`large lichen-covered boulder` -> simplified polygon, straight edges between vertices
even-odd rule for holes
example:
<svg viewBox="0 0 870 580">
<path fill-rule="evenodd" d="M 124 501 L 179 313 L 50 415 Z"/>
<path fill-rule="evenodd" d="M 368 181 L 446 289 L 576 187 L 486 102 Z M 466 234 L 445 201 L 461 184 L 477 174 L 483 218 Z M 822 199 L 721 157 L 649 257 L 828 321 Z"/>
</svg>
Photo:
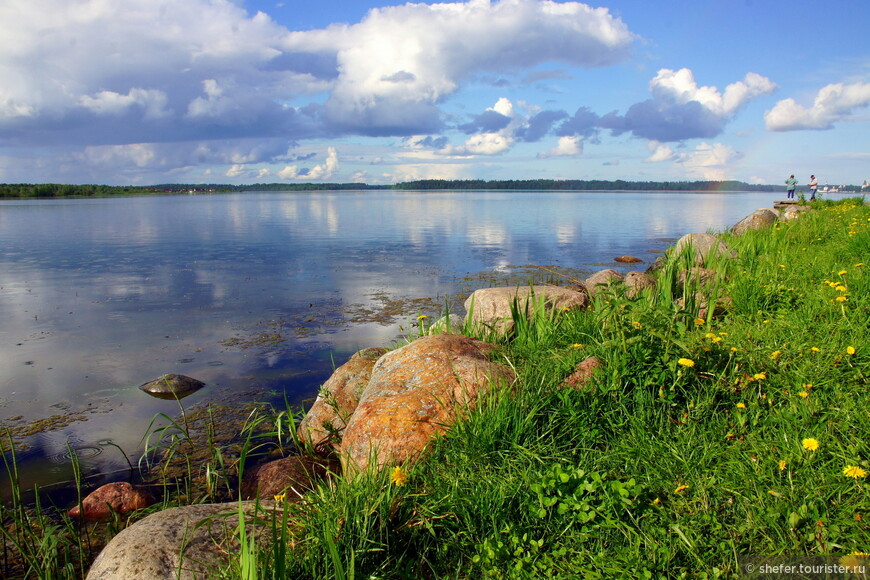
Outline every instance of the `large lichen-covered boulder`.
<svg viewBox="0 0 870 580">
<path fill-rule="evenodd" d="M 357 407 L 363 391 L 367 385 L 376 361 L 388 351 L 383 348 L 368 348 L 355 353 L 349 361 L 337 368 L 331 376 L 323 385 L 312 407 L 306 414 L 297 429 L 297 435 L 300 440 L 316 448 L 321 448 L 327 445 L 337 449 L 344 429 L 349 418 Z"/>
<path fill-rule="evenodd" d="M 255 510 L 256 502 L 192 505 L 164 510 L 151 515 L 123 530 L 108 543 L 95 560 L 88 573 L 87 580 L 197 580 L 215 577 L 226 564 L 230 555 L 239 552 L 238 536 L 239 510 L 250 516 Z M 269 526 L 250 524 L 247 528 L 249 537 L 265 541 Z"/>
<path fill-rule="evenodd" d="M 751 230 L 755 230 L 770 227 L 778 220 L 780 215 L 777 210 L 762 208 L 750 214 L 741 220 L 731 228 L 731 234 L 738 236 L 742 235 Z"/>
<path fill-rule="evenodd" d="M 489 360 L 496 346 L 462 335 L 441 334 L 422 337 L 381 357 L 376 364 L 359 404 L 347 424 L 341 446 L 341 460 L 345 474 L 367 469 L 372 460 L 379 468 L 417 459 L 435 435 L 447 429 L 463 412 L 474 408 L 479 397 L 495 385 L 513 382 L 514 374 L 508 367 Z"/>
<path fill-rule="evenodd" d="M 140 389 L 149 394 L 155 397 L 163 399 L 179 399 L 187 396 L 197 391 L 205 386 L 205 383 L 191 377 L 185 375 L 175 374 L 165 374 L 158 378 L 140 385 Z"/>
<path fill-rule="evenodd" d="M 605 269 L 594 273 L 585 280 L 585 286 L 590 296 L 595 296 L 603 289 L 609 288 L 613 285 L 621 283 L 625 278 L 615 270 L 611 269 Z"/>
<path fill-rule="evenodd" d="M 534 312 L 537 301 L 542 301 L 544 308 L 550 311 L 585 309 L 589 302 L 589 297 L 585 290 L 575 287 L 567 287 L 540 285 L 521 287 L 500 287 L 475 290 L 464 303 L 471 325 L 476 328 L 482 327 L 500 334 L 509 334 L 513 329 L 512 306 L 515 302 L 521 312 Z"/>
<path fill-rule="evenodd" d="M 684 236 L 677 241 L 672 251 L 672 255 L 680 255 L 682 252 L 691 250 L 694 264 L 698 266 L 704 266 L 718 258 L 736 258 L 738 255 L 736 251 L 723 241 L 714 235 L 705 233 L 692 233 Z"/>
</svg>

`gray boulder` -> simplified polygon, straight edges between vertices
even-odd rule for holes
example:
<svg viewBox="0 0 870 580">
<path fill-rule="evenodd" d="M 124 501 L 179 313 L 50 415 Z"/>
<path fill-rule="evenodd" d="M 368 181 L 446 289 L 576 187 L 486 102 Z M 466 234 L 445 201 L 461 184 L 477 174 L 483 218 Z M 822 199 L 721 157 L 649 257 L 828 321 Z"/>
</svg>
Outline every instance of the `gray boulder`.
<svg viewBox="0 0 870 580">
<path fill-rule="evenodd" d="M 694 264 L 698 266 L 703 266 L 718 258 L 737 258 L 737 252 L 716 236 L 708 233 L 692 233 L 684 236 L 678 240 L 673 249 L 673 255 L 679 255 L 685 251 L 691 251 Z"/>
<path fill-rule="evenodd" d="M 645 290 L 656 288 L 657 282 L 655 278 L 649 274 L 635 271 L 632 271 L 626 274 L 624 282 L 627 288 L 626 294 L 629 298 L 633 298 Z"/>
<path fill-rule="evenodd" d="M 596 296 L 602 289 L 606 289 L 615 284 L 619 284 L 623 281 L 623 277 L 616 270 L 610 269 L 605 269 L 594 273 L 585 280 L 585 286 L 590 296 Z"/>
<path fill-rule="evenodd" d="M 779 219 L 779 211 L 772 209 L 762 208 L 745 217 L 731 228 L 731 233 L 736 236 L 740 236 L 751 230 L 755 230 L 770 227 Z"/>
<path fill-rule="evenodd" d="M 228 555 L 239 552 L 238 533 L 240 507 L 248 517 L 255 513 L 255 502 L 193 505 L 164 510 L 148 516 L 120 532 L 103 549 L 88 571 L 87 580 L 198 580 L 217 576 L 221 568 L 226 565 Z M 268 527 L 248 524 L 248 537 L 264 538 Z M 265 505 L 274 510 L 274 502 L 260 502 L 261 514 Z"/>
<path fill-rule="evenodd" d="M 509 334 L 513 329 L 511 307 L 515 302 L 521 311 L 528 309 L 530 313 L 534 311 L 538 300 L 547 311 L 558 311 L 584 309 L 589 305 L 589 296 L 585 291 L 575 286 L 570 288 L 557 286 L 538 285 L 530 287 L 502 287 L 475 290 L 463 304 L 470 317 L 470 321 L 475 328 L 492 330 L 497 334 Z"/>
</svg>

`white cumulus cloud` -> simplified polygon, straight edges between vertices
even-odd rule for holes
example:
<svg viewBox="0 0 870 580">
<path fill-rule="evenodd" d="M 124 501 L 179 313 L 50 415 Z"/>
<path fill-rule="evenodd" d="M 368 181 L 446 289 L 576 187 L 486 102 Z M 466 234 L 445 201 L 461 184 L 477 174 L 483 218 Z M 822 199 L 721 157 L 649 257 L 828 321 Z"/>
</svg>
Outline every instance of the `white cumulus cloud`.
<svg viewBox="0 0 870 580">
<path fill-rule="evenodd" d="M 583 155 L 583 146 L 581 137 L 573 136 L 564 136 L 559 138 L 557 144 L 544 153 L 539 154 L 540 158 L 571 156 Z"/>
<path fill-rule="evenodd" d="M 732 163 L 742 158 L 742 154 L 731 147 L 720 143 L 710 144 L 705 142 L 700 144 L 693 150 L 676 156 L 675 162 L 682 165 L 690 176 L 705 180 L 724 180 L 733 174 L 731 167 Z"/>
<path fill-rule="evenodd" d="M 333 147 L 327 147 L 327 156 L 323 163 L 310 168 L 301 168 L 295 165 L 290 165 L 285 167 L 277 173 L 278 177 L 285 180 L 293 179 L 308 180 L 317 180 L 326 179 L 332 176 L 338 169 L 340 165 L 337 150 Z"/>
<path fill-rule="evenodd" d="M 831 129 L 836 122 L 847 120 L 855 110 L 870 105 L 870 83 L 857 82 L 850 84 L 837 83 L 825 86 L 818 93 L 811 107 L 804 107 L 792 98 L 781 100 L 770 110 L 765 112 L 764 116 L 767 129 L 774 131 L 784 131 L 808 129 L 813 130 Z"/>
<path fill-rule="evenodd" d="M 645 159 L 645 162 L 652 163 L 663 162 L 673 160 L 675 156 L 673 149 L 669 146 L 654 140 L 647 142 L 647 146 L 650 152 L 650 156 Z"/>
</svg>

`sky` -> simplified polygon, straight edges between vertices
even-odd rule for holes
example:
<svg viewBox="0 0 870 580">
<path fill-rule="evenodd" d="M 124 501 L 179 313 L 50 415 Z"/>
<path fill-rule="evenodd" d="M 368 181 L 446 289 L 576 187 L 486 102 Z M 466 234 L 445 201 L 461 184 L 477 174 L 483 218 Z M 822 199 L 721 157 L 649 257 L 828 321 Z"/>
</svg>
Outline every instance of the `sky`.
<svg viewBox="0 0 870 580">
<path fill-rule="evenodd" d="M 736 180 L 780 185 L 792 173 L 804 185 L 814 173 L 822 184 L 861 184 L 870 174 L 870 2 L 790 0 L 606 0 L 602 3 L 536 0 L 396 3 L 355 0 L 4 0 L 0 5 L 0 183 L 95 183 L 113 185 L 299 183 L 394 183 L 419 179 L 589 179 L 645 181 Z"/>
</svg>

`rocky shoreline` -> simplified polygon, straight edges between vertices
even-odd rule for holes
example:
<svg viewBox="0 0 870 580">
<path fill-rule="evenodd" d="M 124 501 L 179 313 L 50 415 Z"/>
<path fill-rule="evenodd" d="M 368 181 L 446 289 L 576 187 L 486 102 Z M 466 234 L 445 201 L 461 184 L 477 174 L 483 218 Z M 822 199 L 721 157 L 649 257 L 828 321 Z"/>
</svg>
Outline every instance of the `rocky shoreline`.
<svg viewBox="0 0 870 580">
<path fill-rule="evenodd" d="M 519 389 L 513 369 L 497 361 L 498 345 L 451 332 L 459 328 L 475 328 L 476 334 L 497 337 L 510 335 L 517 311 L 531 315 L 539 311 L 555 317 L 566 311 L 588 309 L 598 293 L 619 285 L 629 297 L 653 290 L 657 282 L 655 275 L 669 257 L 662 258 L 645 271 L 633 271 L 623 276 L 613 270 L 603 270 L 571 285 L 487 288 L 474 291 L 465 302 L 466 316 L 437 320 L 419 338 L 397 349 L 365 348 L 335 370 L 296 430 L 302 454 L 266 463 L 251 471 L 241 485 L 239 502 L 185 506 L 159 511 L 129 526 L 112 539 L 95 560 L 87 577 L 95 580 L 137 577 L 141 580 L 203 577 L 238 550 L 237 522 L 247 514 L 282 509 L 284 499 L 301 499 L 320 479 L 332 477 L 352 478 L 368 471 L 405 466 L 423 456 L 432 439 L 474 408 L 480 399 L 493 389 Z M 716 235 L 696 232 L 682 237 L 667 254 L 672 257 L 688 251 L 693 265 L 679 274 L 683 284 L 690 280 L 702 285 L 718 274 L 708 267 L 710 259 L 731 259 L 736 253 Z M 140 508 L 149 501 L 146 491 L 127 484 L 108 484 L 84 500 L 78 518 L 103 517 L 107 509 L 123 514 Z M 758 209 L 729 230 L 736 237 L 750 230 L 772 227 L 777 221 L 793 219 L 808 207 L 777 201 L 774 209 Z M 563 388 L 587 389 L 601 363 L 590 358 L 579 363 L 565 378 Z M 266 530 L 250 522 L 249 537 L 260 537 Z M 712 305 L 702 304 L 701 309 L 727 307 L 727 299 Z M 630 256 L 622 256 L 620 262 L 633 263 Z"/>
</svg>

